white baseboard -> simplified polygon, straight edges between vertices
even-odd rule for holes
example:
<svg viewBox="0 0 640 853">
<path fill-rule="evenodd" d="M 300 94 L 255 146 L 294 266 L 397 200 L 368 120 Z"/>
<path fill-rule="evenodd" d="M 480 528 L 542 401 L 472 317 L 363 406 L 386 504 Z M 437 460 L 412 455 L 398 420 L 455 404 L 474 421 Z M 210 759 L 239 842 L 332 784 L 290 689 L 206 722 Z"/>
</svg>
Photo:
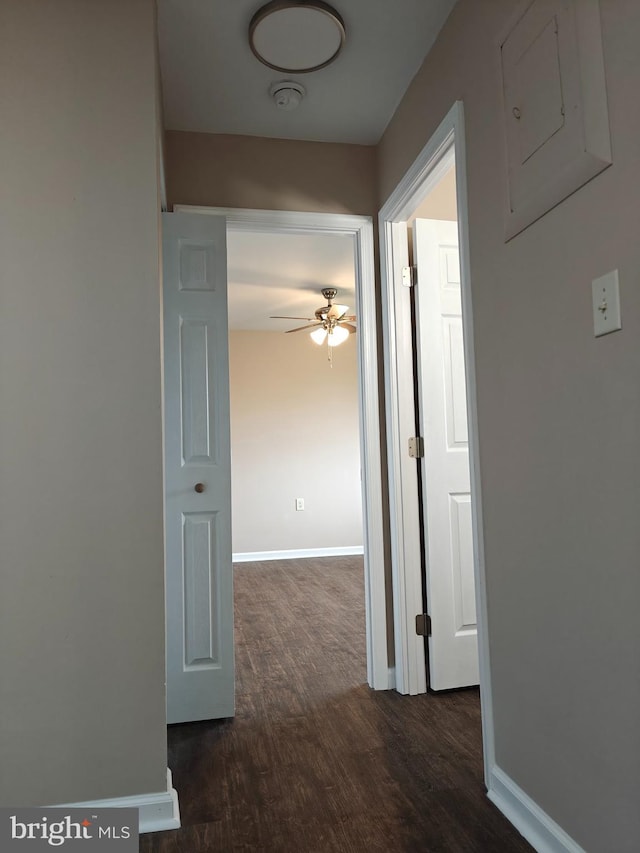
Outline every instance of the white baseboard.
<svg viewBox="0 0 640 853">
<path fill-rule="evenodd" d="M 139 829 L 140 833 L 154 832 L 181 828 L 180 817 L 177 791 L 173 788 L 171 771 L 167 767 L 167 790 L 159 792 L 92 801 L 56 805 L 57 808 L 78 808 L 99 810 L 105 808 L 137 808 L 139 812 Z"/>
<path fill-rule="evenodd" d="M 490 782 L 488 797 L 534 848 L 539 853 L 586 853 L 583 849 L 551 818 L 501 769 L 494 766 L 490 773 Z"/>
<path fill-rule="evenodd" d="M 362 555 L 364 552 L 364 546 L 344 546 L 340 547 L 286 550 L 280 551 L 248 552 L 232 554 L 232 559 L 234 563 L 246 562 L 253 562 L 320 557 Z"/>
</svg>

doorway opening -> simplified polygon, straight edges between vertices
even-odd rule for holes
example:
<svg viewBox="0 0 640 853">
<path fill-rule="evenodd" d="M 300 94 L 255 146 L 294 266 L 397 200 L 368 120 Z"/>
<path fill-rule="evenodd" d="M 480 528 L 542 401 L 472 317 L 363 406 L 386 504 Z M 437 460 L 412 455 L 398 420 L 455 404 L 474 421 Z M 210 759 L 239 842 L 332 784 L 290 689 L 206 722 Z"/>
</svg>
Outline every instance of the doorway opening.
<svg viewBox="0 0 640 853">
<path fill-rule="evenodd" d="M 289 645 L 324 678 L 327 690 L 350 690 L 366 682 L 362 501 L 360 474 L 360 447 L 354 243 L 353 235 L 297 234 L 240 231 L 227 228 L 227 271 L 231 437 L 232 546 L 233 550 L 238 714 L 245 707 L 255 708 L 260 682 L 256 677 L 251 658 L 276 656 L 278 672 L 291 660 Z M 330 326 L 337 339 L 329 347 L 328 334 L 314 312 L 330 311 L 328 298 L 340 317 L 345 316 L 343 333 Z M 308 687 L 303 673 L 291 666 L 287 678 L 304 694 Z M 335 669 L 327 662 L 322 648 L 334 647 L 343 665 Z M 301 701 L 291 689 L 292 706 Z M 339 617 L 343 607 L 349 613 L 346 619 Z M 275 618 L 278 631 L 268 630 Z M 313 626 L 323 633 L 314 639 Z M 336 296 L 324 297 L 328 287 Z"/>
<path fill-rule="evenodd" d="M 354 237 L 348 235 L 286 234 L 229 230 L 227 236 L 231 419 L 233 563 L 355 555 L 363 555 L 357 351 L 355 301 Z M 321 322 L 314 315 L 329 304 L 321 291 L 330 287 L 337 294 L 331 299 L 339 314 L 348 317 L 338 343 L 329 347 Z"/>
<path fill-rule="evenodd" d="M 355 279 L 354 312 L 358 319 L 358 331 L 356 335 L 359 412 L 360 463 L 365 589 L 367 680 L 372 689 L 385 690 L 392 686 L 388 657 L 383 530 L 383 511 L 378 392 L 378 367 L 376 329 L 376 307 L 374 282 L 373 225 L 369 217 L 331 214 L 185 206 L 175 206 L 176 211 L 225 217 L 227 233 L 245 233 L 273 235 L 323 235 L 350 239 L 353 252 L 353 268 Z"/>
<path fill-rule="evenodd" d="M 406 695 L 479 683 L 481 694 L 485 779 L 493 762 L 493 726 L 490 688 L 481 513 L 472 311 L 470 282 L 463 107 L 460 101 L 454 105 L 380 212 L 380 227 L 390 499 L 392 561 L 397 690 Z M 416 616 L 428 635 L 427 642 L 416 632 Z M 422 439 L 412 444 L 411 456 L 407 439 Z M 423 501 L 417 500 L 422 479 Z"/>
</svg>

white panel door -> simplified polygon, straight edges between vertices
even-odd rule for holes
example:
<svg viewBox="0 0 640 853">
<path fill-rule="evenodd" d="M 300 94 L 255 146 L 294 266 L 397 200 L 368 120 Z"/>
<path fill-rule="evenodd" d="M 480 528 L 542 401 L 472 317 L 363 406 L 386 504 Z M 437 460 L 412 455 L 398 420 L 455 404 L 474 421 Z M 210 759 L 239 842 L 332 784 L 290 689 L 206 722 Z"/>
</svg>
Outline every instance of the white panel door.
<svg viewBox="0 0 640 853">
<path fill-rule="evenodd" d="M 423 516 L 426 540 L 427 609 L 432 622 L 432 633 L 429 639 L 429 685 L 434 691 L 479 684 L 476 613 L 474 579 L 466 393 L 457 223 L 432 220 L 416 220 L 414 224 L 414 255 L 418 269 L 416 296 L 420 418 L 425 447 L 423 463 Z"/>
<path fill-rule="evenodd" d="M 169 723 L 226 717 L 234 715 L 233 583 L 232 574 L 229 377 L 226 263 L 226 222 L 224 217 L 182 213 L 163 214 L 164 370 L 167 665 L 167 715 Z"/>
</svg>

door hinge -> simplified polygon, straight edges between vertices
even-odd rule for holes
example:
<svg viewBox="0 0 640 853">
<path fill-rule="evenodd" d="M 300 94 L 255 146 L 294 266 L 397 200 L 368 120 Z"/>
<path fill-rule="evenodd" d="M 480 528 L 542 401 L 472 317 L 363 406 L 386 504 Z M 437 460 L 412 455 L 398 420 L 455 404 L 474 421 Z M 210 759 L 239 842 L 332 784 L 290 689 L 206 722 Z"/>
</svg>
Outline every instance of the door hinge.
<svg viewBox="0 0 640 853">
<path fill-rule="evenodd" d="M 416 615 L 416 634 L 419 636 L 431 636 L 431 617 L 427 614 L 422 614 Z"/>
<path fill-rule="evenodd" d="M 418 436 L 409 438 L 408 444 L 409 456 L 411 458 L 424 458 L 424 439 Z"/>
<path fill-rule="evenodd" d="M 415 285 L 417 281 L 417 266 L 406 266 L 402 268 L 402 284 L 407 287 L 411 287 Z"/>
</svg>

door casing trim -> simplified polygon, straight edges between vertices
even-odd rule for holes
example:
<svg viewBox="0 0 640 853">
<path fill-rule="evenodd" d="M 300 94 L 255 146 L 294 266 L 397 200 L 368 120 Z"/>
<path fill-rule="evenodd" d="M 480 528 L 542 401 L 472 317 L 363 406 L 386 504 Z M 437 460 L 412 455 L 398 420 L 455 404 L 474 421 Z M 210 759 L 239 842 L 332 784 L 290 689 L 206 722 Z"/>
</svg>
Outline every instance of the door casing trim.
<svg viewBox="0 0 640 853">
<path fill-rule="evenodd" d="M 371 217 L 342 214 L 175 205 L 173 210 L 226 216 L 228 229 L 237 231 L 282 234 L 339 234 L 353 237 L 356 286 L 356 313 L 359 319 L 357 336 L 361 467 L 362 475 L 367 670 L 368 683 L 375 690 L 393 689 L 393 673 L 388 662 L 384 556 L 385 552 L 382 481 L 377 338 L 373 222 Z"/>
<path fill-rule="evenodd" d="M 426 665 L 423 639 L 415 637 L 414 618 L 422 606 L 420 535 L 420 510 L 417 499 L 417 467 L 406 451 L 406 443 L 414 428 L 414 394 L 412 372 L 412 334 L 408 289 L 402 285 L 402 267 L 408 264 L 407 219 L 442 176 L 455 152 L 456 183 L 467 399 L 472 507 L 474 573 L 478 621 L 478 641 L 485 780 L 489 785 L 491 769 L 495 766 L 494 729 L 490 669 L 481 495 L 472 302 L 470 270 L 466 162 L 463 103 L 457 100 L 383 206 L 379 214 L 383 322 L 391 537 L 391 552 L 394 604 L 395 674 L 398 692 L 413 694 L 426 691 Z"/>
</svg>

